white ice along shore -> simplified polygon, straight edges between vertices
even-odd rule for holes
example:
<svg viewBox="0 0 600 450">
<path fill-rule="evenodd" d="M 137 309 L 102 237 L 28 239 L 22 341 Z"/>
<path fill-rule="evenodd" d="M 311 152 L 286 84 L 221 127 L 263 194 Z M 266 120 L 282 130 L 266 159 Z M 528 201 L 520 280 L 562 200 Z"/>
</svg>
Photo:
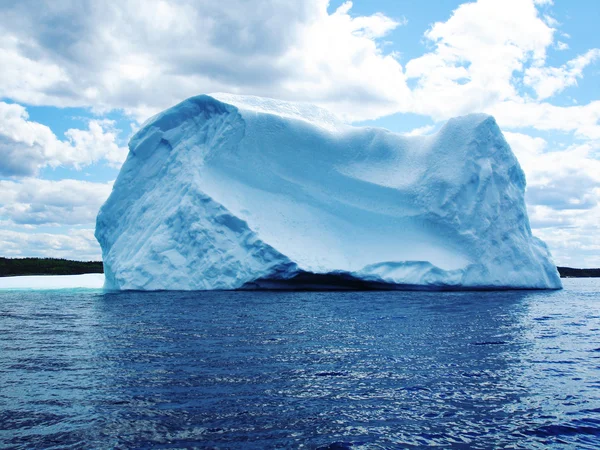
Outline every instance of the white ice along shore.
<svg viewBox="0 0 600 450">
<path fill-rule="evenodd" d="M 330 114 L 319 107 L 261 98 L 218 94 L 193 97 L 151 118 L 129 142 L 130 151 L 108 199 L 97 217 L 96 236 L 102 248 L 107 290 L 200 290 L 253 288 L 295 288 L 318 287 L 463 289 L 539 288 L 561 288 L 560 278 L 546 245 L 532 235 L 524 201 L 525 175 L 492 116 L 472 115 L 451 119 L 436 135 L 408 137 L 377 128 L 352 127 L 339 122 Z"/>
<path fill-rule="evenodd" d="M 24 276 L 0 277 L 0 290 L 42 290 L 65 289 L 102 289 L 104 284 L 104 274 L 83 274 L 81 275 L 60 275 L 38 276 Z"/>
</svg>

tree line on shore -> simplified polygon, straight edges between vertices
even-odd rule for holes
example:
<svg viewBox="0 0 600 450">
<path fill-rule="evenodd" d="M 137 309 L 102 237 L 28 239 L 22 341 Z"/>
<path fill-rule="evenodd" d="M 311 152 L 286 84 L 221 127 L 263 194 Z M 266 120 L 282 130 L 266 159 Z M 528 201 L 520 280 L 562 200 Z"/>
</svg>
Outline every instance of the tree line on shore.
<svg viewBox="0 0 600 450">
<path fill-rule="evenodd" d="M 51 258 L 8 258 L 0 257 L 0 277 L 34 275 L 73 275 L 93 273 L 103 273 L 103 263 L 98 261 L 75 261 L 63 259 Z"/>
</svg>

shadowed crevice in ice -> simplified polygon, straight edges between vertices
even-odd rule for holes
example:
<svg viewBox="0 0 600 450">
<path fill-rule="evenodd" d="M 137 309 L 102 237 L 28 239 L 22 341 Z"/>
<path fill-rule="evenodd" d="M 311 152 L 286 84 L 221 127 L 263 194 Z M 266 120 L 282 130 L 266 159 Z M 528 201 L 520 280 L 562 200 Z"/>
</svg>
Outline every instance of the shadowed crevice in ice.
<svg viewBox="0 0 600 450">
<path fill-rule="evenodd" d="M 394 291 L 475 291 L 508 290 L 515 289 L 509 286 L 471 286 L 436 283 L 429 284 L 407 283 L 399 283 L 381 280 L 365 279 L 353 274 L 341 272 L 335 272 L 322 274 L 306 272 L 300 272 L 290 278 L 263 278 L 244 284 L 239 290 L 267 290 L 300 291 L 369 291 L 373 290 Z M 485 345 L 477 343 L 476 345 Z"/>
<path fill-rule="evenodd" d="M 240 288 L 243 290 L 300 290 L 313 291 L 331 290 L 335 291 L 340 290 L 392 290 L 398 288 L 394 283 L 374 282 L 370 282 L 356 277 L 346 273 L 338 273 L 318 274 L 306 272 L 301 272 L 288 279 L 268 278 L 262 278 L 245 284 Z"/>
</svg>

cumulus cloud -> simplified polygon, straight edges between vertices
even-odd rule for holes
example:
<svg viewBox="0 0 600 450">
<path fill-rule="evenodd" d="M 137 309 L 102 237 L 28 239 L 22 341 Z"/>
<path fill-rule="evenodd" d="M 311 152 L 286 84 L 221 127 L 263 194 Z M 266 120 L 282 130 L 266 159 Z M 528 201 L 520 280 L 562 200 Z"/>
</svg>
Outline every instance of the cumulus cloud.
<svg viewBox="0 0 600 450">
<path fill-rule="evenodd" d="M 0 73 L 0 96 L 9 97 L 19 102 L 63 106 L 92 106 L 97 110 L 122 108 L 139 118 L 201 92 L 227 92 L 252 94 L 290 99 L 318 101 L 340 112 L 354 111 L 353 117 L 365 118 L 390 104 L 395 106 L 408 93 L 401 65 L 393 57 L 382 52 L 377 40 L 405 22 L 404 17 L 395 20 L 382 14 L 354 17 L 350 16 L 351 2 L 346 2 L 330 15 L 327 11 L 328 0 L 293 2 L 282 0 L 264 0 L 258 3 L 239 0 L 208 1 L 110 0 L 101 3 L 85 0 L 40 3 L 32 0 L 23 0 L 0 7 L 4 20 L 0 26 L 4 39 L 0 46 L 5 67 L 15 68 Z M 345 106 L 360 104 L 369 109 L 363 112 Z M 38 79 L 45 67 L 50 71 Z"/>
<path fill-rule="evenodd" d="M 552 2 L 528 0 L 481 0 L 461 4 L 446 21 L 434 23 L 423 35 L 432 50 L 401 65 L 394 52 L 385 52 L 383 38 L 407 22 L 404 17 L 391 18 L 383 14 L 353 15 L 351 1 L 329 14 L 327 0 L 288 1 L 266 0 L 251 3 L 241 0 L 206 1 L 110 0 L 100 3 L 89 0 L 68 0 L 41 3 L 30 0 L 0 4 L 3 19 L 0 29 L 4 38 L 0 44 L 0 60 L 7 69 L 0 72 L 0 96 L 31 104 L 91 107 L 97 112 L 121 108 L 139 120 L 188 97 L 203 92 L 233 92 L 315 102 L 350 120 L 370 119 L 397 112 L 414 112 L 440 120 L 471 112 L 490 112 L 525 103 L 539 117 L 549 105 L 520 96 L 518 86 L 524 82 L 538 91 L 539 101 L 573 84 L 596 53 L 589 52 L 557 68 L 545 67 L 546 52 L 555 46 L 555 22 L 549 23 L 539 11 L 550 7 Z"/>
<path fill-rule="evenodd" d="M 112 182 L 106 183 L 95 183 L 79 180 L 66 179 L 55 181 L 36 179 L 26 179 L 18 181 L 0 180 L 0 219 L 5 226 L 26 225 L 44 225 L 49 226 L 70 225 L 82 225 L 93 226 L 99 208 L 109 195 L 112 188 Z"/>
<path fill-rule="evenodd" d="M 29 120 L 26 109 L 22 105 L 0 102 L 0 175 L 7 176 L 27 176 L 34 175 L 43 167 L 69 166 L 79 168 L 103 160 L 116 167 L 120 166 L 127 154 L 127 149 L 116 145 L 117 135 L 114 129 L 114 122 L 107 120 L 89 120 L 88 130 L 70 129 L 65 134 L 65 140 L 59 140 L 49 127 Z"/>
<path fill-rule="evenodd" d="M 94 233 L 93 229 L 72 229 L 66 234 L 36 233 L 30 233 L 19 231 L 0 229 L 0 254 L 6 257 L 43 257 L 64 258 L 82 260 L 101 260 L 101 252 L 97 242 L 94 237 Z"/>
<path fill-rule="evenodd" d="M 548 144 L 544 139 L 519 133 L 505 132 L 505 136 L 519 160 L 527 176 L 527 199 L 529 204 L 534 206 L 541 205 L 558 211 L 571 209 L 584 210 L 592 208 L 598 205 L 598 189 L 600 189 L 600 162 L 596 155 L 598 145 L 590 144 L 575 145 L 560 151 L 549 151 Z"/>
<path fill-rule="evenodd" d="M 580 267 L 600 267 L 598 242 L 597 238 L 600 228 L 600 161 L 597 156 L 600 143 L 590 143 L 575 145 L 560 151 L 552 150 L 545 139 L 518 133 L 504 132 L 505 136 L 519 160 L 527 176 L 527 184 L 526 199 L 531 225 L 536 235 L 545 240 L 552 250 L 554 258 L 559 264 Z"/>
<path fill-rule="evenodd" d="M 585 105 L 569 106 L 557 106 L 547 103 L 534 103 L 518 98 L 513 100 L 507 101 L 491 106 L 487 111 L 495 116 L 502 129 L 533 128 L 544 131 L 559 131 L 567 133 L 574 133 L 577 137 L 589 140 L 600 140 L 600 100 L 595 100 Z"/>
<path fill-rule="evenodd" d="M 95 183 L 79 180 L 66 179 L 56 181 L 26 178 L 17 181 L 7 180 L 0 180 L 0 255 L 11 257 L 29 256 L 46 257 L 57 257 L 81 260 L 97 260 L 101 258 L 100 248 L 93 234 L 96 215 L 101 205 L 111 192 L 113 182 Z M 55 228 L 56 232 L 47 232 Z"/>
<path fill-rule="evenodd" d="M 560 67 L 530 67 L 525 72 L 524 83 L 534 88 L 539 99 L 544 99 L 552 96 L 562 91 L 566 88 L 577 84 L 577 79 L 582 78 L 584 68 L 596 60 L 600 59 L 600 49 L 592 49 L 583 54 L 569 61 L 564 65 Z"/>
<path fill-rule="evenodd" d="M 447 22 L 436 22 L 425 34 L 425 38 L 435 45 L 434 50 L 408 62 L 406 66 L 407 77 L 418 79 L 414 107 L 416 111 L 440 119 L 475 111 L 482 111 L 494 104 L 517 96 L 513 81 L 513 73 L 522 70 L 526 62 L 531 60 L 536 64 L 542 64 L 546 56 L 546 51 L 553 41 L 554 30 L 541 19 L 535 6 L 531 1 L 515 0 L 480 0 L 473 3 L 466 3 L 458 7 Z"/>
<path fill-rule="evenodd" d="M 539 227 L 536 231 L 536 235 L 545 241 L 551 249 L 555 260 L 558 264 L 574 267 L 600 267 L 598 256 L 600 252 L 600 244 L 597 237 L 600 232 L 600 208 L 595 208 L 583 214 L 578 211 L 571 211 L 560 218 L 565 224 L 553 224 L 549 221 L 549 226 Z M 555 210 L 550 210 L 555 215 Z"/>
<path fill-rule="evenodd" d="M 554 178 L 546 184 L 542 184 L 530 186 L 527 192 L 527 199 L 529 204 L 538 205 L 544 205 L 555 210 L 588 210 L 598 205 L 598 196 L 596 190 L 600 185 L 599 181 L 586 176 L 582 176 L 578 172 L 574 172 L 568 175 Z"/>
<path fill-rule="evenodd" d="M 432 133 L 435 129 L 435 125 L 426 125 L 424 126 L 415 128 L 412 130 L 403 134 L 406 136 L 419 136 L 428 135 Z"/>
</svg>

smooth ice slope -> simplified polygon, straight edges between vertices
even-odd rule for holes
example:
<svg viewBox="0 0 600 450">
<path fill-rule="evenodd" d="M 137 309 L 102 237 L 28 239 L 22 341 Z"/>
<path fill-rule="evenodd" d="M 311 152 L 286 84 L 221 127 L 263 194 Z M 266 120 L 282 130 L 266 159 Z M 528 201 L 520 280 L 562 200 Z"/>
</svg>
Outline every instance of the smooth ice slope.
<svg viewBox="0 0 600 450">
<path fill-rule="evenodd" d="M 130 141 L 130 152 L 110 196 L 97 217 L 96 237 L 102 246 L 107 289 L 177 289 L 190 290 L 339 285 L 367 287 L 482 288 L 561 288 L 560 278 L 544 243 L 532 236 L 524 202 L 525 176 L 492 116 L 472 115 L 450 120 L 435 136 L 405 137 L 383 129 L 350 127 L 337 122 L 333 116 L 318 107 L 258 98 L 219 94 L 195 96 L 150 119 Z"/>
</svg>

